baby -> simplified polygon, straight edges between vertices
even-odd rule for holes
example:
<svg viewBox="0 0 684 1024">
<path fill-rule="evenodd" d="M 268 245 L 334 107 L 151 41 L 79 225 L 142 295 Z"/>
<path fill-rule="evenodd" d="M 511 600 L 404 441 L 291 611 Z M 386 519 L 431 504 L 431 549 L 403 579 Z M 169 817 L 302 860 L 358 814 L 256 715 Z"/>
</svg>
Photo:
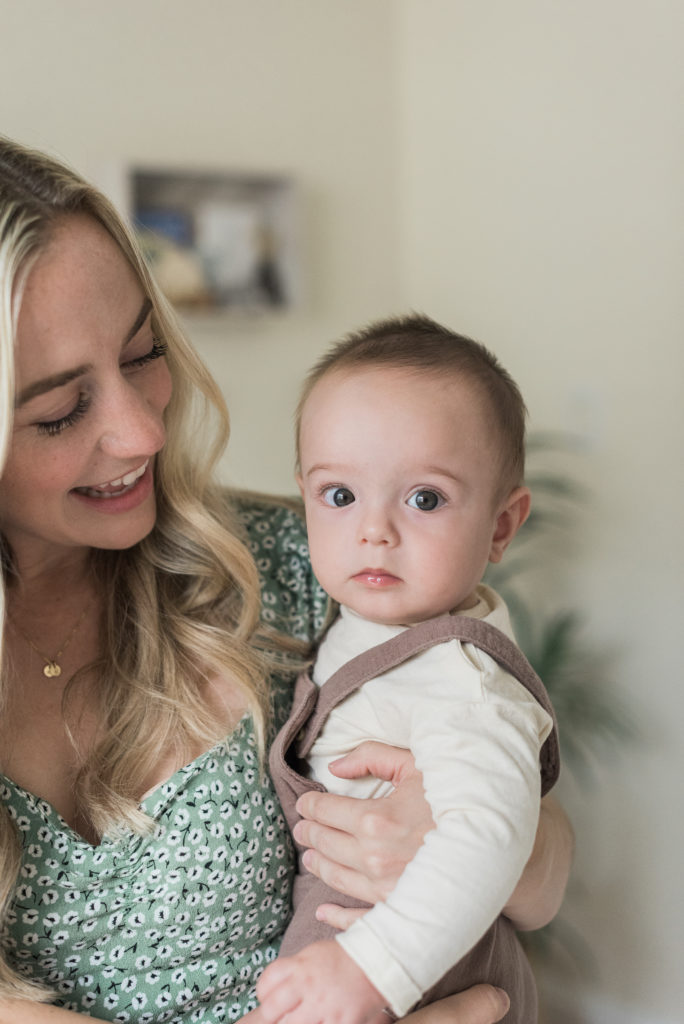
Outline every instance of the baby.
<svg viewBox="0 0 684 1024">
<path fill-rule="evenodd" d="M 296 796 L 311 785 L 353 796 L 384 796 L 391 785 L 369 778 L 346 780 L 335 776 L 330 764 L 368 739 L 410 748 L 421 773 L 435 826 L 389 896 L 339 935 L 315 922 L 315 907 L 323 901 L 341 902 L 304 873 L 295 888 L 295 916 L 283 944 L 284 957 L 267 967 L 256 990 L 269 1023 L 288 1014 L 288 1024 L 360 1024 L 383 1011 L 400 1016 L 419 1003 L 484 980 L 508 989 L 512 1005 L 505 1021 L 530 1024 L 537 1019 L 532 976 L 510 924 L 500 915 L 531 852 L 538 820 L 540 793 L 551 787 L 558 773 L 558 750 L 552 710 L 542 685 L 514 644 L 507 610 L 501 598 L 481 580 L 488 562 L 498 562 L 530 512 L 530 491 L 523 485 L 525 406 L 515 382 L 484 347 L 421 316 L 379 322 L 343 340 L 315 366 L 307 379 L 297 415 L 298 484 L 304 499 L 311 556 L 317 578 L 341 609 L 318 649 L 312 677 L 299 680 L 292 717 L 275 742 L 270 765 L 291 826 Z"/>
</svg>

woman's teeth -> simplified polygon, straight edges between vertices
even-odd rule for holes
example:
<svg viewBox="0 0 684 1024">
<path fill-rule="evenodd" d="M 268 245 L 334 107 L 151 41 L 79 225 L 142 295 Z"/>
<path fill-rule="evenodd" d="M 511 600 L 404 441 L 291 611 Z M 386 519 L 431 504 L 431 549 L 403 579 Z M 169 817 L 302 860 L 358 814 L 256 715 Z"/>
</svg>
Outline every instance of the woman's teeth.
<svg viewBox="0 0 684 1024">
<path fill-rule="evenodd" d="M 93 487 L 75 488 L 78 492 L 92 497 L 101 498 L 106 498 L 117 497 L 131 489 L 145 472 L 149 463 L 149 458 L 143 465 L 119 478 Z"/>
</svg>

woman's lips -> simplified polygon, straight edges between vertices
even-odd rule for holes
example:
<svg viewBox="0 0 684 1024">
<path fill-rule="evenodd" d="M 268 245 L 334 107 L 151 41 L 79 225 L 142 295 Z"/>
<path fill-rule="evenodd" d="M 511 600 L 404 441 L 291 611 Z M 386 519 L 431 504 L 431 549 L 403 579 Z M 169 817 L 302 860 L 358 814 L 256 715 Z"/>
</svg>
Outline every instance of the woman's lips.
<svg viewBox="0 0 684 1024">
<path fill-rule="evenodd" d="M 143 465 L 119 478 L 108 483 L 89 487 L 75 488 L 69 493 L 75 500 L 91 510 L 112 515 L 126 513 L 144 504 L 153 493 L 153 475 L 152 462 L 149 458 Z M 132 478 L 132 482 L 128 483 L 123 482 Z"/>
<path fill-rule="evenodd" d="M 126 493 L 134 487 L 138 481 L 144 474 L 149 464 L 149 458 L 142 465 L 119 478 L 108 482 L 90 487 L 75 488 L 75 492 L 97 499 L 101 498 L 108 499 L 121 496 Z"/>
</svg>

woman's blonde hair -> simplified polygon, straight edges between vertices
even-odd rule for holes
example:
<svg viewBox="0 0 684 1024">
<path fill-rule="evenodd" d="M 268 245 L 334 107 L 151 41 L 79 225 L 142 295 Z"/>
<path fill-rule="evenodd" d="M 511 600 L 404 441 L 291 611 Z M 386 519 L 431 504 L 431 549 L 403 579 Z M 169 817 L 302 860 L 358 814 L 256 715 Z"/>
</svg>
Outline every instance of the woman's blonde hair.
<svg viewBox="0 0 684 1024">
<path fill-rule="evenodd" d="M 242 540 L 227 495 L 213 483 L 214 466 L 228 438 L 228 418 L 223 398 L 201 361 L 185 340 L 173 312 L 148 272 L 133 236 L 108 200 L 70 169 L 50 158 L 0 137 L 0 476 L 11 441 L 14 397 L 14 340 L 23 287 L 35 261 L 66 217 L 83 213 L 97 220 L 116 241 L 152 303 L 154 329 L 168 344 L 167 358 L 173 381 L 173 395 L 165 415 L 167 440 L 154 465 L 158 516 L 151 534 L 130 550 L 92 552 L 105 600 L 102 655 L 97 664 L 100 731 L 94 750 L 83 752 L 75 789 L 84 815 L 97 834 L 147 830 L 149 822 L 138 808 L 137 785 L 153 770 L 161 751 L 183 753 L 219 739 L 227 723 L 217 723 L 203 696 L 203 683 L 218 672 L 234 681 L 254 719 L 262 750 L 268 710 L 267 673 L 274 663 L 273 644 L 259 631 L 260 598 L 256 565 Z M 20 861 L 20 845 L 7 813 L 0 819 L 0 920 L 11 902 Z M 0 997 L 49 998 L 49 993 L 23 979 L 3 960 L 0 964 Z M 2 671 L 2 638 L 5 622 L 5 590 L 13 571 L 11 550 L 0 535 L 3 572 L 0 593 L 0 710 L 6 701 L 7 673 Z M 68 697 L 82 672 L 66 688 L 64 708 L 67 717 Z"/>
</svg>

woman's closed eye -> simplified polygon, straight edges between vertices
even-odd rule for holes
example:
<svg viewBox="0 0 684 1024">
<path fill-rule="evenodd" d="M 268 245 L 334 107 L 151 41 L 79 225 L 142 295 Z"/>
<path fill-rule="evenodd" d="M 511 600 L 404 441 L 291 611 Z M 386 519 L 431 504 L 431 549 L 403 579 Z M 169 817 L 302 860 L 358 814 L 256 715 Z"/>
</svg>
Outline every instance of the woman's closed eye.
<svg viewBox="0 0 684 1024">
<path fill-rule="evenodd" d="M 78 422 L 86 413 L 91 403 L 91 397 L 84 393 L 80 393 L 76 404 L 72 410 L 65 415 L 54 420 L 37 422 L 36 426 L 39 434 L 43 434 L 49 436 L 56 436 L 64 430 Z"/>
<path fill-rule="evenodd" d="M 155 336 L 150 350 L 138 357 L 129 359 L 122 363 L 122 369 L 127 370 L 134 370 L 142 367 L 155 360 L 165 356 L 168 350 L 168 343 L 162 339 Z"/>
</svg>

